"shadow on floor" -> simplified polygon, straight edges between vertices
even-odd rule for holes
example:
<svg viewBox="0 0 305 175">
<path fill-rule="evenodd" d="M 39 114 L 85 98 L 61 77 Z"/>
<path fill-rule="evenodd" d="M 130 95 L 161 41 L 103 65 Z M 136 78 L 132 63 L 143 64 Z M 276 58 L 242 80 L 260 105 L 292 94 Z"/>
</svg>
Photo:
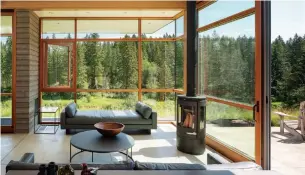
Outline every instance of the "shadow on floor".
<svg viewBox="0 0 305 175">
<path fill-rule="evenodd" d="M 193 155 L 188 154 L 180 152 L 175 146 L 166 146 L 162 147 L 150 147 L 142 148 L 138 151 L 137 152 L 133 152 L 133 155 L 139 155 L 152 158 L 170 158 L 177 157 L 182 157 L 182 156 L 189 160 L 190 162 L 195 163 L 203 163 L 202 161 Z"/>
<path fill-rule="evenodd" d="M 285 132 L 287 133 L 282 134 L 279 132 L 271 132 L 271 137 L 278 139 L 280 139 L 276 142 L 279 142 L 289 144 L 300 144 L 305 143 L 305 141 L 303 140 L 299 140 L 295 138 L 294 137 L 292 134 Z"/>
</svg>

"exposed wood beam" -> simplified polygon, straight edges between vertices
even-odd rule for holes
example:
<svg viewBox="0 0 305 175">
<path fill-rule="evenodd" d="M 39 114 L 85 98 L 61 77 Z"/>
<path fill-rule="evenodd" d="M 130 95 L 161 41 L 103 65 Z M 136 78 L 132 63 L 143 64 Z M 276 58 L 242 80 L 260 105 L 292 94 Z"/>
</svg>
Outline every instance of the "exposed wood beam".
<svg viewBox="0 0 305 175">
<path fill-rule="evenodd" d="M 218 0 L 208 0 L 210 1 L 205 1 L 197 2 L 196 6 L 197 10 L 200 10 L 212 4 Z"/>
<path fill-rule="evenodd" d="M 184 10 L 186 5 L 185 1 L 73 1 L 75 2 L 69 1 L 2 1 L 1 3 L 2 9 L 29 9 L 33 10 L 54 9 L 105 9 L 128 10 L 135 9 L 133 10 L 148 9 L 179 9 Z"/>
<path fill-rule="evenodd" d="M 184 10 L 180 12 L 173 17 L 175 19 L 177 19 L 183 16 L 184 14 Z"/>
</svg>

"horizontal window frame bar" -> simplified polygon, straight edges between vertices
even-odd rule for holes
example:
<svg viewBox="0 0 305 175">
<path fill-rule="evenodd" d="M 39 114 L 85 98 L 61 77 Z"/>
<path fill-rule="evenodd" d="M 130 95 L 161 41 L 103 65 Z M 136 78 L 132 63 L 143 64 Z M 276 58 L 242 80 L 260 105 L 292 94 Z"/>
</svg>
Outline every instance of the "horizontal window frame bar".
<svg viewBox="0 0 305 175">
<path fill-rule="evenodd" d="M 219 103 L 224 104 L 235 107 L 248 110 L 252 111 L 253 110 L 253 106 L 241 103 L 235 102 L 228 100 L 223 99 L 211 96 L 207 96 L 206 94 L 206 99 L 209 101 L 211 101 Z"/>
<path fill-rule="evenodd" d="M 251 7 L 253 8 L 248 9 L 232 15 L 222 19 L 216 21 L 201 27 L 197 28 L 197 32 L 202 32 L 207 31 L 214 28 L 230 23 L 244 18 L 253 15 L 255 15 L 255 7 Z"/>
<path fill-rule="evenodd" d="M 12 96 L 12 93 L 0 93 L 0 96 Z"/>
</svg>

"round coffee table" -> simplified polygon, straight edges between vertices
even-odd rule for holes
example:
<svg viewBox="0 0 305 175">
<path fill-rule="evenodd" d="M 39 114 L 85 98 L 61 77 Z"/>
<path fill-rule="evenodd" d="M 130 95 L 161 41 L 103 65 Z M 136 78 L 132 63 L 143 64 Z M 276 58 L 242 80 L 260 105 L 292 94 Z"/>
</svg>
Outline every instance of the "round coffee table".
<svg viewBox="0 0 305 175">
<path fill-rule="evenodd" d="M 132 148 L 134 145 L 134 139 L 130 136 L 124 133 L 119 134 L 114 137 L 103 137 L 100 133 L 95 130 L 90 130 L 92 131 L 87 131 L 78 133 L 72 136 L 70 142 L 70 163 L 72 159 L 72 158 L 78 154 L 86 151 L 87 152 L 91 152 L 92 154 L 92 163 L 93 161 L 93 153 L 107 153 L 118 152 L 125 155 L 126 156 L 126 160 L 127 162 L 129 157 L 133 162 L 132 153 Z M 80 151 L 72 155 L 71 154 L 71 146 L 76 147 L 74 148 L 80 149 Z M 129 156 L 128 149 L 131 149 L 131 152 Z"/>
</svg>

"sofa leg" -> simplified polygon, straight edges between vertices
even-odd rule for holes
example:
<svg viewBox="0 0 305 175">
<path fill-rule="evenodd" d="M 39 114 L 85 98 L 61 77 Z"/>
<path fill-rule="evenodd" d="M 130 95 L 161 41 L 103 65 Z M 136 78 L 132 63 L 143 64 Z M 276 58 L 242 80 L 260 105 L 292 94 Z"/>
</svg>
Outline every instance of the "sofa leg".
<svg viewBox="0 0 305 175">
<path fill-rule="evenodd" d="M 145 130 L 148 132 L 146 133 L 150 135 L 151 133 L 151 129 Z"/>
<path fill-rule="evenodd" d="M 66 135 L 72 134 L 71 133 L 70 129 L 66 129 Z"/>
</svg>

